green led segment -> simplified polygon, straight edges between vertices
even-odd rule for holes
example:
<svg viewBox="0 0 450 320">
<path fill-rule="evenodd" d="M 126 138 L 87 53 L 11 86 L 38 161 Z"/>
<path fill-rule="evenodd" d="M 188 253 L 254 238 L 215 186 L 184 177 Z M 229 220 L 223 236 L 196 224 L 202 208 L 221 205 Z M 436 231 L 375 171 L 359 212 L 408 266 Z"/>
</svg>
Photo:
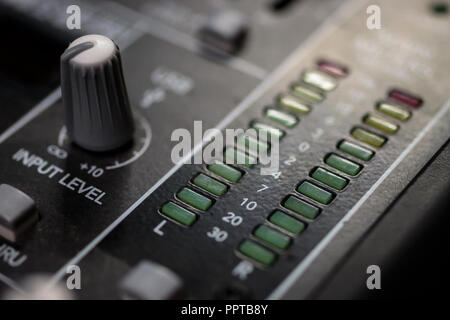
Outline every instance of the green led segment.
<svg viewBox="0 0 450 320">
<path fill-rule="evenodd" d="M 194 185 L 211 193 L 215 195 L 220 196 L 226 193 L 228 188 L 226 185 L 206 175 L 201 173 L 202 174 L 197 175 L 193 181 L 192 181 Z"/>
<path fill-rule="evenodd" d="M 289 196 L 284 203 L 283 206 L 288 209 L 296 213 L 309 219 L 315 219 L 320 212 L 320 209 L 304 201 L 292 196 Z"/>
<path fill-rule="evenodd" d="M 370 160 L 373 156 L 374 152 L 370 150 L 348 141 L 344 140 L 338 145 L 338 149 L 356 158 L 366 161 Z"/>
<path fill-rule="evenodd" d="M 377 103 L 376 108 L 379 112 L 396 119 L 401 121 L 405 121 L 409 119 L 411 116 L 411 112 L 406 110 L 399 106 L 395 105 L 391 103 L 384 102 L 381 102 Z"/>
<path fill-rule="evenodd" d="M 196 215 L 193 213 L 172 202 L 168 202 L 163 206 L 161 210 L 162 214 L 186 226 L 190 226 L 194 223 L 196 219 Z"/>
<path fill-rule="evenodd" d="M 232 148 L 227 148 L 225 152 L 226 163 L 239 165 L 243 165 L 246 167 L 250 168 L 256 164 L 257 163 L 257 159 L 240 150 L 239 150 Z"/>
<path fill-rule="evenodd" d="M 351 135 L 356 139 L 362 142 L 378 148 L 382 147 L 386 141 L 386 138 L 380 136 L 365 130 L 361 128 L 355 128 L 351 131 Z"/>
<path fill-rule="evenodd" d="M 250 258 L 266 266 L 268 266 L 274 262 L 276 257 L 274 253 L 252 241 L 246 240 L 240 245 L 239 250 L 241 253 Z"/>
<path fill-rule="evenodd" d="M 200 210 L 205 211 L 212 205 L 212 200 L 188 188 L 183 188 L 177 195 L 178 199 L 189 205 L 190 205 Z"/>
<path fill-rule="evenodd" d="M 290 245 L 291 241 L 291 239 L 287 236 L 264 225 L 261 225 L 255 230 L 254 235 L 257 238 L 268 244 L 269 244 L 279 249 L 285 249 Z"/>
<path fill-rule="evenodd" d="M 332 201 L 333 197 L 333 194 L 309 182 L 305 181 L 297 188 L 298 192 L 314 200 L 323 204 L 328 204 Z"/>
<path fill-rule="evenodd" d="M 254 129 L 264 137 L 267 137 L 267 139 L 271 139 L 271 137 L 274 137 L 280 139 L 284 136 L 285 133 L 281 130 L 272 126 L 259 122 L 252 122 L 251 127 Z"/>
<path fill-rule="evenodd" d="M 278 98 L 277 102 L 279 106 L 283 108 L 296 114 L 300 114 L 301 115 L 309 113 L 311 108 L 306 104 L 301 102 L 294 97 L 290 95 L 283 95 Z"/>
<path fill-rule="evenodd" d="M 346 159 L 339 156 L 335 154 L 331 154 L 326 158 L 325 163 L 331 167 L 332 167 L 349 175 L 354 176 L 358 174 L 361 170 L 362 169 L 361 165 L 358 164 Z"/>
<path fill-rule="evenodd" d="M 275 225 L 293 234 L 298 235 L 305 229 L 305 225 L 303 222 L 299 221 L 288 215 L 280 211 L 276 211 L 269 217 L 269 221 Z"/>
<path fill-rule="evenodd" d="M 215 163 L 207 166 L 208 170 L 225 179 L 231 182 L 237 182 L 241 179 L 242 175 L 241 171 L 240 171 L 225 164 L 218 162 Z"/>
<path fill-rule="evenodd" d="M 324 91 L 330 91 L 335 89 L 337 85 L 337 81 L 329 76 L 319 71 L 313 70 L 309 70 L 302 73 L 302 80 L 306 83 L 313 86 L 318 88 Z"/>
<path fill-rule="evenodd" d="M 296 117 L 294 116 L 279 110 L 271 108 L 266 108 L 265 113 L 266 117 L 286 127 L 290 128 L 294 127 L 297 123 L 298 121 Z"/>
<path fill-rule="evenodd" d="M 389 134 L 394 134 L 398 131 L 399 127 L 399 126 L 384 119 L 376 116 L 371 115 L 367 115 L 363 120 L 365 124 L 383 132 Z"/>
<path fill-rule="evenodd" d="M 325 98 L 323 94 L 315 91 L 304 86 L 300 84 L 296 84 L 291 87 L 291 91 L 294 95 L 311 103 L 317 103 L 321 102 Z"/>
<path fill-rule="evenodd" d="M 316 180 L 321 182 L 333 188 L 338 190 L 342 190 L 348 183 L 348 180 L 329 171 L 319 167 L 315 169 L 311 176 Z"/>
<path fill-rule="evenodd" d="M 248 135 L 240 135 L 237 139 L 237 145 L 242 149 L 258 154 L 261 152 L 267 152 L 267 150 L 271 148 L 270 147 L 268 143 L 263 141 L 262 140 L 247 134 Z"/>
</svg>

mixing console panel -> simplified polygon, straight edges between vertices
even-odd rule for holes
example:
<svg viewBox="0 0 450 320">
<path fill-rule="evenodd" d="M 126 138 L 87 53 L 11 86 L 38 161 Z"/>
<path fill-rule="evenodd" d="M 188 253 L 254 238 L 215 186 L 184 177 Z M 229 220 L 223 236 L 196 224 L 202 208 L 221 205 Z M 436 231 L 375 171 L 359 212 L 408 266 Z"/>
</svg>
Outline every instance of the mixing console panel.
<svg viewBox="0 0 450 320">
<path fill-rule="evenodd" d="M 319 289 L 342 261 L 384 214 L 447 141 L 450 135 L 450 60 L 450 15 L 422 0 L 328 1 L 224 1 L 191 0 L 187 1 L 53 1 L 1 0 L 1 23 L 7 34 L 0 58 L 0 290 L 5 296 L 28 294 L 27 280 L 41 281 L 44 288 L 63 287 L 61 298 L 213 299 L 257 299 L 308 298 Z M 81 274 L 81 290 L 64 289 L 74 270 Z M 373 7 L 380 9 L 380 28 L 369 27 Z M 71 16 L 79 11 L 79 27 L 70 28 Z M 224 145 L 207 156 L 210 146 L 220 140 Z M 229 128 L 238 133 L 231 141 L 224 136 Z"/>
</svg>

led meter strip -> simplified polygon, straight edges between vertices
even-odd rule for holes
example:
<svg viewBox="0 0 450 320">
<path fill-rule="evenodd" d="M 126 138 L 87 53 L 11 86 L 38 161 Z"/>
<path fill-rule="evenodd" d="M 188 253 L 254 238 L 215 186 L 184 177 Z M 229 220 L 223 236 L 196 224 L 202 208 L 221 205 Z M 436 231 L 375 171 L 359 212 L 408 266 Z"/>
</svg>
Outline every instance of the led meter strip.
<svg viewBox="0 0 450 320">
<path fill-rule="evenodd" d="M 442 107 L 440 110 L 408 146 L 367 192 L 363 196 L 332 229 L 315 247 L 305 258 L 285 279 L 268 297 L 268 299 L 280 299 L 298 279 L 302 276 L 305 271 L 321 253 L 343 227 L 345 223 L 351 219 L 352 217 L 365 202 L 377 189 L 383 182 L 396 168 L 432 128 L 445 116 L 450 109 L 450 98 Z"/>
</svg>

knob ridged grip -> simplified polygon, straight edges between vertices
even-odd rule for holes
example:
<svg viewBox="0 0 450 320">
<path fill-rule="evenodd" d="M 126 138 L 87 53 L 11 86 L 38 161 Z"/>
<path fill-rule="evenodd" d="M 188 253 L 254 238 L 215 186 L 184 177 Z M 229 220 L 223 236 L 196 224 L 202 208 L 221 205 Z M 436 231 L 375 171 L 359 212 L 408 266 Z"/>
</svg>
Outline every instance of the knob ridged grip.
<svg viewBox="0 0 450 320">
<path fill-rule="evenodd" d="M 72 42 L 61 57 L 61 86 L 65 115 L 66 126 L 69 138 L 78 145 L 90 151 L 109 151 L 120 147 L 131 141 L 134 131 L 134 123 L 124 79 L 119 48 L 109 38 L 99 35 L 88 35 L 79 38 Z"/>
</svg>

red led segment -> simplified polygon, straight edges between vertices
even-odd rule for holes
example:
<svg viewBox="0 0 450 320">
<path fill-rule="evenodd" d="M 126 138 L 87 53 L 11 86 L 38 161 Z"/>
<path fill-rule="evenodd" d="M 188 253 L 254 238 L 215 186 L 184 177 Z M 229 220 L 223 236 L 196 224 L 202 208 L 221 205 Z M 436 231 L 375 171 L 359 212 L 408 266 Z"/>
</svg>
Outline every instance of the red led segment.
<svg viewBox="0 0 450 320">
<path fill-rule="evenodd" d="M 324 59 L 320 59 L 317 63 L 318 66 L 320 70 L 332 76 L 337 78 L 341 78 L 347 76 L 349 72 L 348 68 L 342 65 L 334 63 Z"/>
<path fill-rule="evenodd" d="M 422 105 L 423 101 L 420 97 L 414 95 L 403 91 L 398 89 L 391 89 L 388 94 L 389 98 L 399 103 L 409 106 L 413 108 L 418 108 Z"/>
</svg>

